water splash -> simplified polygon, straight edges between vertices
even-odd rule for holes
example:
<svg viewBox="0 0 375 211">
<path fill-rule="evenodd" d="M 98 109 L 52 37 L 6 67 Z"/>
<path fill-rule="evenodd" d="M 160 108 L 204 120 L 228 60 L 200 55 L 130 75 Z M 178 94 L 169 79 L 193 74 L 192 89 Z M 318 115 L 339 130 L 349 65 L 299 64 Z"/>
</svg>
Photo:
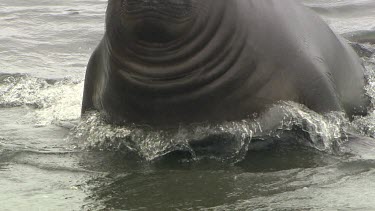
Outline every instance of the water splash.
<svg viewBox="0 0 375 211">
<path fill-rule="evenodd" d="M 185 151 L 190 153 L 194 159 L 198 159 L 197 154 L 192 147 L 192 143 L 212 137 L 230 137 L 235 141 L 230 143 L 232 148 L 227 154 L 223 155 L 222 159 L 228 159 L 236 156 L 240 156 L 242 150 L 246 149 L 253 133 L 245 122 L 229 122 L 219 125 L 201 124 L 197 125 L 183 126 L 173 129 L 160 130 L 142 126 L 131 125 L 125 126 L 116 126 L 106 123 L 101 119 L 100 114 L 96 112 L 87 114 L 87 118 L 83 119 L 77 127 L 72 130 L 70 139 L 77 141 L 79 147 L 88 149 L 111 150 L 130 152 L 134 152 L 146 160 L 153 160 L 174 151 Z"/>
<path fill-rule="evenodd" d="M 219 124 L 213 124 L 205 123 L 189 125 L 181 125 L 172 129 L 156 129 L 145 126 L 130 125 L 118 126 L 108 124 L 102 119 L 100 114 L 96 112 L 89 113 L 71 132 L 69 139 L 77 143 L 77 147 L 84 149 L 117 151 L 125 153 L 134 153 L 146 160 L 151 161 L 159 158 L 169 153 L 176 151 L 182 151 L 189 152 L 193 159 L 209 158 L 224 161 L 230 160 L 236 162 L 242 160 L 252 145 L 254 139 L 258 142 L 264 140 L 285 141 L 289 141 L 307 146 L 313 149 L 330 153 L 336 153 L 341 143 L 347 141 L 346 131 L 350 128 L 350 123 L 342 112 L 333 112 L 323 116 L 314 112 L 299 104 L 291 102 L 282 102 L 273 106 L 257 118 L 250 118 L 239 121 L 224 122 Z"/>
<path fill-rule="evenodd" d="M 344 112 L 331 112 L 324 115 L 319 114 L 310 110 L 304 106 L 293 102 L 286 102 L 275 106 L 265 113 L 268 115 L 276 115 L 274 114 L 282 115 L 278 118 L 269 118 L 278 124 L 277 130 L 271 129 L 269 134 L 272 137 L 291 131 L 295 131 L 306 138 L 302 140 L 306 146 L 307 145 L 321 151 L 333 152 L 336 144 L 346 139 L 345 135 L 350 123 L 346 118 Z"/>
</svg>

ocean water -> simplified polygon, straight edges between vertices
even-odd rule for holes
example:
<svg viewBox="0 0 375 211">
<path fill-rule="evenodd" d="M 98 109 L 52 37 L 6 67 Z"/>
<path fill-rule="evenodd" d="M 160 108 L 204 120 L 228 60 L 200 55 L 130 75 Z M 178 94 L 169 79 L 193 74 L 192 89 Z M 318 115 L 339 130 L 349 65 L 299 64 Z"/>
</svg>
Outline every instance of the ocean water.
<svg viewBox="0 0 375 211">
<path fill-rule="evenodd" d="M 181 127 L 174 130 L 163 131 L 145 127 L 133 126 L 117 127 L 106 124 L 96 112 L 85 119 L 79 119 L 85 69 L 89 57 L 104 33 L 104 16 L 107 0 L 0 0 L 0 210 L 231 210 L 375 210 L 375 204 L 375 87 L 375 0 L 303 0 L 302 2 L 315 11 L 338 33 L 345 36 L 358 53 L 365 66 L 369 85 L 365 88 L 372 99 L 372 108 L 367 116 L 355 118 L 351 123 L 340 111 L 321 115 L 295 103 L 285 102 L 272 106 L 264 117 L 213 125 L 208 123 Z M 264 131 L 264 125 L 270 125 L 269 119 L 279 119 L 272 122 L 273 131 Z M 352 142 L 354 136 L 360 137 L 361 143 Z"/>
</svg>

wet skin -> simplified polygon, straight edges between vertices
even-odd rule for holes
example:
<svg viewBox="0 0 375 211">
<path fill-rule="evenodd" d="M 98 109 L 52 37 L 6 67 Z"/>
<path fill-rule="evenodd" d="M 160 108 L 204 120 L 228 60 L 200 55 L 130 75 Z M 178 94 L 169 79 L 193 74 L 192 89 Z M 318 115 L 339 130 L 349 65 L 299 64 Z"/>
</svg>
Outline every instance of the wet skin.
<svg viewBox="0 0 375 211">
<path fill-rule="evenodd" d="M 277 0 L 262 1 L 256 0 L 143 0 L 109 0 L 106 17 L 106 33 L 90 59 L 86 74 L 82 111 L 97 110 L 103 113 L 109 122 L 121 124 L 126 122 L 156 126 L 175 126 L 180 123 L 188 123 L 209 121 L 214 122 L 243 119 L 255 113 L 260 113 L 273 104 L 280 101 L 293 101 L 300 103 L 317 112 L 344 111 L 349 117 L 365 113 L 368 102 L 364 89 L 365 82 L 364 71 L 358 57 L 348 44 L 331 30 L 326 23 L 310 10 L 294 0 L 281 1 Z"/>
</svg>

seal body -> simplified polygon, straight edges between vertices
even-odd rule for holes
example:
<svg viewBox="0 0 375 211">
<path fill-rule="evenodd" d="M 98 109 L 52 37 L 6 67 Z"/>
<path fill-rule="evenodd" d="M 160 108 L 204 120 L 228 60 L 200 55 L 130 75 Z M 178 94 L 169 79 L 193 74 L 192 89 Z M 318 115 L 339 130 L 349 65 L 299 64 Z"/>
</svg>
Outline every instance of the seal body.
<svg viewBox="0 0 375 211">
<path fill-rule="evenodd" d="M 109 0 L 106 17 L 106 33 L 90 59 L 86 74 L 82 111 L 97 110 L 105 114 L 110 122 L 119 123 L 127 122 L 160 126 L 171 126 L 181 123 L 191 123 L 195 122 L 237 120 L 262 111 L 269 106 L 279 101 L 294 101 L 305 105 L 316 112 L 345 111 L 350 116 L 365 113 L 368 100 L 365 95 L 364 87 L 365 83 L 364 70 L 358 57 L 348 44 L 333 32 L 324 21 L 307 8 L 293 0 L 270 0 L 266 1 L 252 0 L 143 0 Z"/>
</svg>

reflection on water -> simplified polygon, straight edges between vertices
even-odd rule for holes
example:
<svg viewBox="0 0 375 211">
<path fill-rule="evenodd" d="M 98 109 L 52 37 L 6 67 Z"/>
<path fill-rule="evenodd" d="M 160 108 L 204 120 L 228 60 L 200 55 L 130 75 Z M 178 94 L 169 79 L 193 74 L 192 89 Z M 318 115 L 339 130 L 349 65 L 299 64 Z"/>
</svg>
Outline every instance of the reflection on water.
<svg viewBox="0 0 375 211">
<path fill-rule="evenodd" d="M 290 208 L 322 209 L 326 207 L 341 208 L 346 206 L 348 196 L 336 195 L 340 190 L 345 192 L 349 190 L 357 192 L 357 196 L 351 199 L 352 206 L 358 207 L 367 206 L 373 207 L 370 197 L 374 196 L 370 190 L 368 196 L 360 196 L 355 188 L 362 187 L 368 190 L 363 182 L 373 179 L 375 175 L 374 169 L 375 163 L 371 161 L 344 161 L 340 158 L 294 146 L 286 150 L 279 148 L 275 148 L 249 154 L 244 161 L 236 165 L 231 165 L 210 160 L 202 160 L 198 162 L 177 162 L 171 157 L 151 163 L 137 162 L 133 159 L 129 162 L 120 155 L 113 153 L 94 155 L 87 157 L 88 162 L 96 162 L 90 167 L 108 172 L 106 176 L 94 178 L 87 182 L 87 188 L 95 202 L 85 205 L 90 208 L 139 209 L 144 208 L 162 210 L 190 208 L 194 209 L 214 207 L 221 210 L 244 209 L 279 208 L 283 207 Z M 361 203 L 355 204 L 352 200 L 360 199 Z M 320 193 L 327 194 L 327 198 L 321 198 Z M 367 198 L 367 202 L 362 204 L 363 197 Z M 355 193 L 348 192 L 352 198 Z M 329 202 L 338 200 L 334 205 Z"/>
</svg>

